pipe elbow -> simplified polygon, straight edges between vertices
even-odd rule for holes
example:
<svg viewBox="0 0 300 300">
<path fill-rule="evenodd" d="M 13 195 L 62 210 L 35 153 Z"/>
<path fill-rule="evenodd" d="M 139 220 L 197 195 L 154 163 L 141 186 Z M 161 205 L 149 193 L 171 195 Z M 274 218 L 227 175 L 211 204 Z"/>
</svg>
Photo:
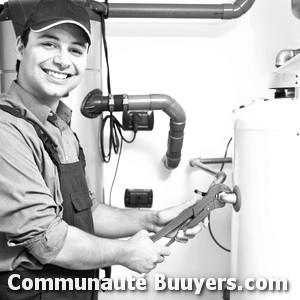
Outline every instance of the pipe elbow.
<svg viewBox="0 0 300 300">
<path fill-rule="evenodd" d="M 171 119 L 173 121 L 177 123 L 183 123 L 186 121 L 186 117 L 185 112 L 179 103 L 173 98 L 168 95 L 162 94 L 151 94 L 150 96 L 152 103 L 152 109 L 160 109 L 164 111 Z"/>
<path fill-rule="evenodd" d="M 246 13 L 251 8 L 255 1 L 256 0 L 237 0 L 235 3 L 231 4 L 223 4 L 223 8 L 224 12 L 223 19 L 235 19 L 240 17 Z"/>
</svg>

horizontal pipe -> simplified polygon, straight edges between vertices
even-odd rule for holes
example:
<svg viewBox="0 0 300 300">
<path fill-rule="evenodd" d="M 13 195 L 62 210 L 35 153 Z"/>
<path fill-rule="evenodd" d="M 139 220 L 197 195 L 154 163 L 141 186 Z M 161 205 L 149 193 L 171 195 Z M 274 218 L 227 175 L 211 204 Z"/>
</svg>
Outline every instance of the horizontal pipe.
<svg viewBox="0 0 300 300">
<path fill-rule="evenodd" d="M 167 95 L 163 94 L 137 95 L 129 95 L 123 94 L 121 95 L 113 95 L 114 101 L 114 111 L 123 111 L 124 99 L 128 106 L 128 110 L 161 110 L 165 112 L 174 122 L 179 123 L 184 123 L 186 119 L 185 113 L 182 107 L 171 97 Z M 103 96 L 101 89 L 95 89 L 86 95 L 81 107 L 81 111 L 83 115 L 89 118 L 97 117 L 100 114 L 105 111 L 109 111 L 109 96 Z"/>
<path fill-rule="evenodd" d="M 194 167 L 198 167 L 203 170 L 214 176 L 214 183 L 221 183 L 225 182 L 226 178 L 227 177 L 225 172 L 221 171 L 218 171 L 212 168 L 201 162 L 199 158 L 195 158 L 190 160 L 190 166 Z"/>
<path fill-rule="evenodd" d="M 219 164 L 232 163 L 232 158 L 228 157 L 229 158 L 225 157 L 227 158 L 222 157 L 224 158 L 199 158 L 199 161 L 204 164 Z"/>
<path fill-rule="evenodd" d="M 237 195 L 234 193 L 227 193 L 224 192 L 220 193 L 219 197 L 220 201 L 230 204 L 236 204 L 237 202 Z"/>
<path fill-rule="evenodd" d="M 246 13 L 252 6 L 255 0 L 237 0 L 232 4 L 158 4 L 136 3 L 109 3 L 108 8 L 108 17 L 117 18 L 175 18 L 198 19 L 234 19 L 239 17 Z"/>
<path fill-rule="evenodd" d="M 78 5 L 83 5 L 91 12 L 98 15 L 104 15 L 105 17 L 120 18 L 175 18 L 198 19 L 233 19 L 241 17 L 244 14 L 251 8 L 255 1 L 256 0 L 237 0 L 232 4 L 158 4 L 136 3 L 105 3 L 92 0 L 74 0 Z M 37 1 L 38 0 L 27 0 L 22 3 L 18 0 L 9 0 L 9 9 L 10 13 L 9 14 L 14 23 L 17 35 L 19 35 L 19 26 L 22 27 L 28 13 L 28 7 L 32 8 Z M 0 14 L 3 9 L 4 5 L 0 4 Z M 90 17 L 94 20 L 93 16 Z"/>
<path fill-rule="evenodd" d="M 134 95 L 132 96 L 128 95 L 128 100 L 129 110 L 135 110 L 139 109 L 150 110 L 161 110 L 165 112 L 171 119 L 173 121 L 177 123 L 184 123 L 186 119 L 185 113 L 181 106 L 171 97 L 167 95 L 163 94 L 151 94 L 149 95 Z"/>
<path fill-rule="evenodd" d="M 215 175 L 219 172 L 214 169 L 208 166 L 201 162 L 199 158 L 194 158 L 196 159 L 191 159 L 190 161 L 190 165 L 193 167 L 198 167 L 211 174 L 211 175 Z"/>
<path fill-rule="evenodd" d="M 184 4 L 168 4 L 126 3 L 110 3 L 108 11 L 109 11 L 108 16 L 110 18 L 195 18 L 213 18 L 222 19 L 224 10 L 222 5 L 206 5 Z"/>
</svg>

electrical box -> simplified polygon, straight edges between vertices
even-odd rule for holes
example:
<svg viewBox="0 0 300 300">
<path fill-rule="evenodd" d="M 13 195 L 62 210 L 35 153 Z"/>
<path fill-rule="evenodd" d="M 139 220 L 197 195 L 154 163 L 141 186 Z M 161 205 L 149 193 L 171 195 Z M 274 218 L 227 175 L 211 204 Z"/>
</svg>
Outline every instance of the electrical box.
<svg viewBox="0 0 300 300">
<path fill-rule="evenodd" d="M 153 111 L 142 111 L 136 110 L 138 111 L 131 111 L 123 112 L 123 118 L 122 123 L 123 121 L 123 129 L 126 130 L 136 131 L 140 130 L 145 131 L 150 131 L 153 129 L 154 125 L 154 115 Z"/>
<path fill-rule="evenodd" d="M 124 197 L 125 207 L 136 208 L 150 208 L 152 207 L 153 199 L 153 193 L 152 189 L 127 189 L 126 188 Z"/>
</svg>

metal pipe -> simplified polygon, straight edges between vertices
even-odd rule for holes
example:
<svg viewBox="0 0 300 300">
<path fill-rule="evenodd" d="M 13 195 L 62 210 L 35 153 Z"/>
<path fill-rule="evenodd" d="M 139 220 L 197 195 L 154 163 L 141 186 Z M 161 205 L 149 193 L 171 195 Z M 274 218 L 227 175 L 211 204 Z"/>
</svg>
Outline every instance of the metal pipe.
<svg viewBox="0 0 300 300">
<path fill-rule="evenodd" d="M 252 6 L 255 0 L 237 0 L 232 4 L 169 4 L 125 3 L 108 3 L 108 17 L 117 18 L 171 18 L 204 19 L 234 19 L 239 17 L 246 13 Z"/>
<path fill-rule="evenodd" d="M 201 162 L 199 158 L 195 158 L 190 160 L 190 165 L 193 167 L 198 167 L 204 170 L 212 175 L 215 175 L 219 172 L 214 169 L 208 166 Z"/>
<path fill-rule="evenodd" d="M 237 195 L 234 193 L 228 193 L 228 194 L 223 192 L 221 193 L 220 193 L 219 197 L 220 201 L 230 204 L 236 204 L 237 202 Z"/>
<path fill-rule="evenodd" d="M 89 10 L 95 13 L 105 15 L 106 17 L 119 18 L 176 18 L 199 19 L 233 19 L 238 18 L 245 14 L 252 6 L 256 0 L 237 0 L 232 4 L 224 3 L 226 4 L 165 4 L 129 3 L 105 3 L 92 0 L 74 0 L 77 4 L 84 5 Z M 15 25 L 17 28 L 16 32 L 19 33 L 19 27 L 21 28 L 27 17 L 29 11 L 38 0 L 21 0 L 8 0 L 9 4 L 10 12 Z M 0 5 L 0 13 L 4 6 Z"/>
<path fill-rule="evenodd" d="M 199 158 L 195 158 L 190 160 L 190 166 L 194 167 L 198 167 L 207 172 L 215 177 L 214 182 L 214 184 L 219 183 L 223 183 L 226 179 L 227 176 L 226 176 L 225 172 L 221 171 L 218 171 L 202 163 Z"/>
<path fill-rule="evenodd" d="M 281 51 L 280 51 L 276 57 L 275 64 L 276 67 L 279 67 L 283 65 L 288 61 L 300 53 L 300 49 L 285 49 Z"/>
<path fill-rule="evenodd" d="M 231 157 L 215 158 L 201 158 L 200 156 L 199 160 L 201 163 L 206 164 L 219 164 L 232 163 L 232 159 Z"/>
<path fill-rule="evenodd" d="M 165 167 L 172 170 L 179 165 L 181 158 L 181 151 L 183 143 L 185 123 L 186 119 L 185 113 L 182 107 L 170 96 L 163 94 L 137 95 L 113 95 L 113 101 L 111 101 L 109 96 L 103 96 L 101 90 L 95 89 L 88 94 L 83 101 L 81 107 L 81 113 L 88 118 L 95 118 L 103 112 L 111 109 L 110 103 L 113 103 L 113 111 L 123 111 L 125 105 L 128 105 L 127 109 L 132 111 L 137 110 L 163 110 L 170 118 L 170 128 L 168 138 L 168 148 L 164 160 Z"/>
</svg>

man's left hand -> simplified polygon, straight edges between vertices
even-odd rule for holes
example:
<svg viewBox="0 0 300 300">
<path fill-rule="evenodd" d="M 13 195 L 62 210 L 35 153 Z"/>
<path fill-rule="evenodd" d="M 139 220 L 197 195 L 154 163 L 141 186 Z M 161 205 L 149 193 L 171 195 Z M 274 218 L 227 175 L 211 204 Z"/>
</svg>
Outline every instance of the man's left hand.
<svg viewBox="0 0 300 300">
<path fill-rule="evenodd" d="M 177 206 L 171 207 L 161 211 L 157 212 L 156 217 L 154 223 L 155 227 L 154 229 L 157 233 L 162 227 L 166 225 L 175 218 L 182 212 L 196 203 L 196 201 L 201 200 L 201 197 L 197 195 L 192 199 L 185 202 Z M 167 236 L 171 238 L 176 235 L 175 239 L 177 242 L 186 243 L 190 239 L 194 238 L 201 231 L 203 227 L 206 228 L 208 227 L 208 219 L 206 218 L 203 222 L 199 224 L 192 228 L 187 229 L 186 231 L 180 230 L 177 232 L 172 232 Z"/>
</svg>

